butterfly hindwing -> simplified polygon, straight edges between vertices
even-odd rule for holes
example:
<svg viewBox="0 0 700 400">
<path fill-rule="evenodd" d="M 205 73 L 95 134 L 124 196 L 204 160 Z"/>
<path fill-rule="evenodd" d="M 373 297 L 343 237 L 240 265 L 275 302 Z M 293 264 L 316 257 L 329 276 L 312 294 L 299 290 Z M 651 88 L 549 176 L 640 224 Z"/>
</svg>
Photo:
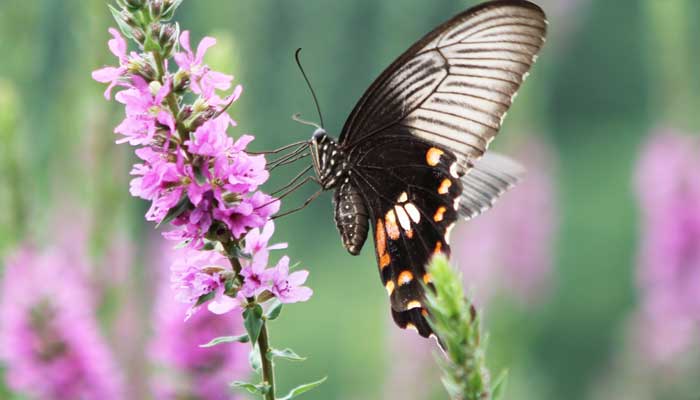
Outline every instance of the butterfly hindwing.
<svg viewBox="0 0 700 400">
<path fill-rule="evenodd" d="M 403 328 L 415 328 L 423 337 L 432 333 L 425 319 L 423 284 L 430 284 L 431 279 L 426 270 L 426 265 L 435 253 L 449 254 L 449 246 L 446 239 L 448 230 L 458 218 L 458 211 L 455 207 L 462 192 L 462 182 L 450 171 L 457 158 L 448 151 L 419 140 L 407 141 L 399 135 L 379 138 L 369 141 L 362 160 L 358 162 L 352 172 L 354 183 L 361 191 L 366 200 L 373 229 L 377 261 L 381 278 L 391 301 L 392 314 L 397 324 Z"/>
</svg>

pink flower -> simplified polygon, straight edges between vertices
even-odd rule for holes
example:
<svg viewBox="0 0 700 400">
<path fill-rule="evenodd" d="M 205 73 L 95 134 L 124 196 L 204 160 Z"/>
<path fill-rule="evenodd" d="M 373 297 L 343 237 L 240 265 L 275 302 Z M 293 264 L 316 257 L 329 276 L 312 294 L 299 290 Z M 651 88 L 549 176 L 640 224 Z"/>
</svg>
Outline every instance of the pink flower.
<svg viewBox="0 0 700 400">
<path fill-rule="evenodd" d="M 245 243 L 244 252 L 253 256 L 253 261 L 265 265 L 267 264 L 270 250 L 284 249 L 287 248 L 287 243 L 281 243 L 272 245 L 268 245 L 268 243 L 274 233 L 275 229 L 274 222 L 269 220 L 264 226 L 262 232 L 257 228 L 251 229 L 245 237 Z"/>
<path fill-rule="evenodd" d="M 205 54 L 208 49 L 216 44 L 216 39 L 209 37 L 204 37 L 198 46 L 196 54 L 192 51 L 190 44 L 190 35 L 189 31 L 183 31 L 180 37 L 180 44 L 185 51 L 173 55 L 178 66 L 183 70 L 189 71 L 191 76 L 191 88 L 194 93 L 199 94 L 206 99 L 212 98 L 215 94 L 215 90 L 228 90 L 231 86 L 232 76 L 215 71 L 211 71 L 207 65 L 203 64 L 203 59 Z"/>
<path fill-rule="evenodd" d="M 219 208 L 214 210 L 214 217 L 226 223 L 235 238 L 239 238 L 250 229 L 262 227 L 269 219 L 269 217 L 278 211 L 280 206 L 280 202 L 272 197 L 261 192 L 256 192 L 251 196 L 242 200 L 241 203 L 233 207 L 228 207 L 220 203 Z"/>
<path fill-rule="evenodd" d="M 308 276 L 309 272 L 304 270 L 294 272 L 289 275 L 289 257 L 284 256 L 272 270 L 271 278 L 272 282 L 271 292 L 275 295 L 280 302 L 287 303 L 303 302 L 308 300 L 314 292 L 308 287 L 301 286 L 306 280 Z"/>
<path fill-rule="evenodd" d="M 132 145 L 148 145 L 152 143 L 158 124 L 168 128 L 169 132 L 168 136 L 174 134 L 175 126 L 174 118 L 166 108 L 162 107 L 164 98 L 170 93 L 170 80 L 160 87 L 148 85 L 139 75 L 132 78 L 135 87 L 120 92 L 114 97 L 117 101 L 125 105 L 126 117 L 124 121 L 115 128 L 115 133 L 124 134 L 124 138 L 117 140 L 117 143 L 128 142 Z"/>
<path fill-rule="evenodd" d="M 190 305 L 186 319 L 190 318 L 202 305 L 198 303 L 203 296 L 214 294 L 213 298 L 207 301 L 207 309 L 216 314 L 222 314 L 232 310 L 240 305 L 240 301 L 225 294 L 226 281 L 232 274 L 229 262 L 224 256 L 214 251 L 197 251 L 189 248 L 185 248 L 180 251 L 171 267 L 171 281 L 172 287 L 176 292 L 176 297 L 179 301 Z"/>
<path fill-rule="evenodd" d="M 118 67 L 106 67 L 96 70 L 92 74 L 92 78 L 97 81 L 103 83 L 110 83 L 104 93 L 105 98 L 109 100 L 111 97 L 111 91 L 116 86 L 129 86 L 125 83 L 120 81 L 127 71 L 128 58 L 127 55 L 127 45 L 125 40 L 116 28 L 109 28 L 109 33 L 114 37 L 108 41 L 108 45 L 112 53 L 118 57 L 120 66 Z"/>
<path fill-rule="evenodd" d="M 153 313 L 154 331 L 147 352 L 155 370 L 151 381 L 157 399 L 165 400 L 183 398 L 215 400 L 227 400 L 241 398 L 230 394 L 230 382 L 235 379 L 242 380 L 246 378 L 248 366 L 247 348 L 241 345 L 224 345 L 211 348 L 199 347 L 215 338 L 245 332 L 240 314 L 234 313 L 219 316 L 209 312 L 198 312 L 185 322 L 182 317 L 188 310 L 188 305 L 177 301 L 174 297 L 167 279 L 168 265 L 178 257 L 178 252 L 174 252 L 164 242 L 150 260 L 158 267 L 159 284 Z"/>
<path fill-rule="evenodd" d="M 253 297 L 258 295 L 267 290 L 272 290 L 271 284 L 273 271 L 266 269 L 266 263 L 263 263 L 258 260 L 254 260 L 250 265 L 243 267 L 241 271 L 241 275 L 244 279 L 244 283 L 240 291 L 241 294 L 246 297 Z"/>
<path fill-rule="evenodd" d="M 189 152 L 204 156 L 215 157 L 227 154 L 231 151 L 234 145 L 233 139 L 226 133 L 228 128 L 233 122 L 226 114 L 222 114 L 220 117 L 207 121 L 198 128 L 192 135 L 192 139 L 185 142 Z"/>
<path fill-rule="evenodd" d="M 30 248 L 24 248 L 7 260 L 0 296 L 0 360 L 6 368 L 6 381 L 10 388 L 31 398 L 51 400 L 95 399 L 123 399 L 122 377 L 102 335 L 97 321 L 94 296 L 86 285 L 80 272 L 84 270 L 84 256 L 77 258 L 65 249 L 52 249 L 40 253 Z"/>
<path fill-rule="evenodd" d="M 644 149 L 638 166 L 636 184 L 642 219 L 642 230 L 638 269 L 639 289 L 642 300 L 639 329 L 657 334 L 644 334 L 643 351 L 656 364 L 671 362 L 690 347 L 693 335 L 697 336 L 700 319 L 700 177 L 696 174 L 700 167 L 700 155 L 697 138 L 672 131 L 665 131 L 653 135 Z"/>
</svg>

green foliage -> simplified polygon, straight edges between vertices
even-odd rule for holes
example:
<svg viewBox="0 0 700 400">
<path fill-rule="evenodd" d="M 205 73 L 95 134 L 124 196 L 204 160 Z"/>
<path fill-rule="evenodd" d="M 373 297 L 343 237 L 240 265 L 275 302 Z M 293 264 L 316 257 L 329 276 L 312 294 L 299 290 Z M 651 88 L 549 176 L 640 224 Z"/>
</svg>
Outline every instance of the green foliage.
<svg viewBox="0 0 700 400">
<path fill-rule="evenodd" d="M 276 349 L 271 349 L 266 356 L 271 361 L 276 358 L 280 358 L 292 361 L 303 361 L 307 359 L 296 354 L 292 349 L 287 348 L 282 350 Z"/>
<path fill-rule="evenodd" d="M 327 377 L 325 377 L 320 380 L 305 384 L 298 386 L 290 391 L 286 396 L 276 400 L 289 400 L 295 398 L 304 393 L 316 388 L 326 381 Z"/>
<path fill-rule="evenodd" d="M 501 387 L 505 378 L 502 376 L 492 388 L 490 375 L 485 363 L 485 345 L 481 339 L 480 322 L 474 307 L 465 299 L 461 276 L 449 263 L 443 255 L 434 258 L 429 268 L 436 291 L 426 290 L 427 303 L 430 314 L 429 322 L 445 349 L 447 358 L 439 357 L 438 362 L 443 372 L 442 381 L 451 398 L 455 400 L 473 400 L 496 399 L 492 395 L 498 388 L 498 393 L 502 392 Z"/>
<path fill-rule="evenodd" d="M 218 337 L 205 344 L 199 346 L 205 348 L 213 347 L 220 344 L 229 343 L 248 343 L 250 340 L 247 334 L 242 335 L 234 336 L 226 336 Z"/>
<path fill-rule="evenodd" d="M 248 333 L 248 336 L 253 344 L 257 342 L 264 322 L 262 318 L 263 316 L 263 310 L 261 305 L 256 304 L 251 307 L 246 308 L 243 312 L 244 325 Z"/>
</svg>

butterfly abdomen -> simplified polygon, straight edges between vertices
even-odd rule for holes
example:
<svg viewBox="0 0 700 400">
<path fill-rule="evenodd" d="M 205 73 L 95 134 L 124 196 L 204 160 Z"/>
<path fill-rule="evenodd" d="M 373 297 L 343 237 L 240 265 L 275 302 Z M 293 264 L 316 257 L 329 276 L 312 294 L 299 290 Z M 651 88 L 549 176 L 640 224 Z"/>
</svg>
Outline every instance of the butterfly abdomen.
<svg viewBox="0 0 700 400">
<path fill-rule="evenodd" d="M 334 202 L 335 208 L 335 221 L 345 247 L 352 255 L 358 255 L 366 239 L 368 232 L 368 215 L 364 200 L 357 190 L 350 182 L 341 185 L 339 189 L 335 192 Z"/>
</svg>

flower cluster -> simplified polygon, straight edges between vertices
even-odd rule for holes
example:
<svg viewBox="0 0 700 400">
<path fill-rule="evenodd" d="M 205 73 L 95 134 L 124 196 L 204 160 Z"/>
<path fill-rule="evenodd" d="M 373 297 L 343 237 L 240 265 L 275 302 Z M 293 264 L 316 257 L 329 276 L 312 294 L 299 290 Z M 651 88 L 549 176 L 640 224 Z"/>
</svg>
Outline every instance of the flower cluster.
<svg viewBox="0 0 700 400">
<path fill-rule="evenodd" d="M 180 301 L 191 305 L 187 315 L 191 317 L 204 301 L 208 303 L 207 307 L 213 314 L 223 314 L 247 302 L 247 298 L 252 298 L 265 293 L 274 296 L 282 303 L 292 303 L 309 300 L 313 291 L 307 287 L 301 286 L 307 279 L 308 271 L 296 271 L 289 274 L 289 257 L 283 256 L 274 267 L 268 268 L 269 250 L 286 248 L 286 243 L 281 244 L 267 245 L 274 231 L 274 223 L 270 220 L 261 232 L 258 228 L 252 229 L 244 238 L 247 258 L 243 258 L 242 268 L 239 274 L 243 281 L 238 281 L 228 266 L 229 260 L 217 251 L 205 252 L 195 251 L 185 248 L 182 253 L 171 266 L 172 287 L 176 290 L 176 296 Z"/>
<path fill-rule="evenodd" d="M 644 338 L 639 338 L 645 352 L 656 363 L 674 362 L 676 356 L 688 350 L 697 337 L 700 318 L 700 180 L 696 171 L 700 168 L 699 141 L 691 136 L 668 131 L 653 136 L 645 147 L 637 169 L 637 192 L 642 216 L 642 233 L 639 257 L 639 285 L 642 296 L 642 306 L 639 319 Z"/>
<path fill-rule="evenodd" d="M 167 69 L 168 62 L 148 54 L 128 53 L 126 41 L 116 29 L 109 29 L 113 37 L 108 45 L 119 61 L 119 67 L 106 67 L 93 73 L 93 79 L 109 84 L 105 95 L 108 99 L 114 86 L 123 88 L 114 98 L 125 106 L 126 118 L 114 131 L 122 137 L 117 142 L 137 146 L 136 154 L 141 161 L 132 169 L 131 195 L 153 202 L 145 217 L 159 224 L 170 221 L 175 228 L 164 235 L 170 239 L 188 242 L 191 247 L 201 249 L 215 221 L 221 221 L 236 239 L 251 228 L 262 226 L 279 208 L 279 202 L 257 190 L 269 177 L 264 156 L 254 156 L 245 152 L 246 146 L 254 139 L 246 134 L 234 142 L 227 134 L 228 128 L 236 126 L 236 122 L 224 111 L 239 98 L 242 89 L 239 84 L 228 97 L 221 99 L 217 91 L 231 89 L 233 77 L 211 70 L 203 61 L 206 50 L 215 44 L 215 38 L 203 38 L 195 54 L 191 49 L 187 30 L 180 35 L 179 42 L 183 51 L 174 53 L 174 57 L 178 70 L 171 74 Z M 187 90 L 198 96 L 192 104 L 184 104 L 181 97 Z"/>
<path fill-rule="evenodd" d="M 153 362 L 155 371 L 150 380 L 156 399 L 174 399 L 185 398 L 215 400 L 228 400 L 239 397 L 231 397 L 229 386 L 232 379 L 242 379 L 248 375 L 248 354 L 244 347 L 231 345 L 214 348 L 204 348 L 200 346 L 214 338 L 245 330 L 241 318 L 231 313 L 223 315 L 202 312 L 196 314 L 185 323 L 182 318 L 189 306 L 174 299 L 167 279 L 160 279 L 153 312 L 154 333 L 148 349 L 149 359 Z M 152 263 L 158 267 L 156 272 L 159 278 L 166 277 L 171 263 L 179 256 L 178 252 L 172 252 L 166 242 L 156 247 L 160 252 L 153 254 Z"/>
<path fill-rule="evenodd" d="M 216 42 L 215 38 L 204 37 L 194 51 L 190 43 L 190 34 L 187 30 L 180 34 L 178 25 L 166 23 L 180 1 L 121 1 L 122 11 L 112 10 L 123 33 L 137 42 L 142 52 L 129 52 L 126 38 L 115 28 L 110 29 L 109 48 L 120 64 L 93 71 L 93 79 L 108 84 L 105 96 L 109 100 L 115 87 L 119 90 L 114 99 L 125 106 L 125 118 L 115 129 L 119 143 L 127 143 L 136 148 L 135 152 L 140 161 L 132 168 L 131 195 L 152 202 L 145 218 L 159 225 L 169 224 L 170 229 L 163 234 L 168 239 L 185 243 L 188 250 L 172 266 L 172 282 L 180 300 L 191 305 L 189 316 L 205 302 L 210 311 L 218 314 L 226 312 L 266 291 L 286 303 L 309 299 L 310 289 L 300 287 L 307 277 L 305 270 L 289 274 L 289 259 L 284 256 L 274 268 L 267 269 L 267 243 L 273 230 L 271 216 L 279 210 L 281 202 L 258 189 L 269 178 L 264 155 L 252 155 L 245 151 L 254 136 L 242 135 L 235 141 L 226 132 L 237 124 L 226 111 L 243 93 L 240 85 L 233 87 L 233 77 L 213 70 L 204 63 L 205 54 Z"/>
<path fill-rule="evenodd" d="M 122 399 L 124 394 L 121 375 L 96 322 L 95 300 L 80 274 L 85 262 L 65 249 L 53 249 L 40 253 L 33 248 L 25 247 L 7 259 L 0 300 L 0 360 L 7 366 L 6 381 L 12 389 L 38 399 L 68 400 L 73 399 Z"/>
</svg>

